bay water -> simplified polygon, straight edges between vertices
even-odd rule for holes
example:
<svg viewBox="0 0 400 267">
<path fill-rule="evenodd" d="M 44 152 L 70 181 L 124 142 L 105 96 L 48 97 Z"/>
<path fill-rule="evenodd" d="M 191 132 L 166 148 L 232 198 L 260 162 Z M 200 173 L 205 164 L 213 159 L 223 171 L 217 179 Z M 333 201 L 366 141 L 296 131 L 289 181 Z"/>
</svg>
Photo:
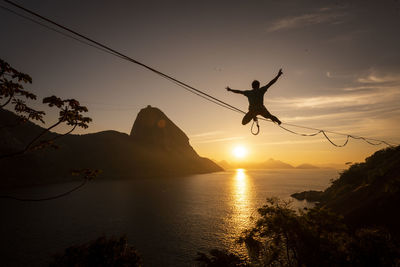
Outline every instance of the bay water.
<svg viewBox="0 0 400 267">
<path fill-rule="evenodd" d="M 338 177 L 338 171 L 332 169 L 250 170 L 239 169 L 230 171 L 173 178 L 162 177 L 149 179 L 134 179 L 128 180 L 106 179 L 90 182 L 80 190 L 60 199 L 42 202 L 19 202 L 11 200 L 0 200 L 0 208 L 2 216 L 0 223 L 1 255 L 4 266 L 47 266 L 53 254 L 60 253 L 67 247 L 88 242 L 103 235 L 118 237 L 125 234 L 130 242 L 142 255 L 145 266 L 194 266 L 197 252 L 206 252 L 214 248 L 225 249 L 231 252 L 244 253 L 244 248 L 236 242 L 241 233 L 252 226 L 257 218 L 257 209 L 263 205 L 268 197 L 278 197 L 285 200 L 292 200 L 294 209 L 312 206 L 308 202 L 290 199 L 292 193 L 308 190 L 322 190 L 329 186 L 330 180 Z M 44 197 L 58 194 L 76 186 L 76 182 L 20 189 L 8 193 L 24 197 Z"/>
</svg>

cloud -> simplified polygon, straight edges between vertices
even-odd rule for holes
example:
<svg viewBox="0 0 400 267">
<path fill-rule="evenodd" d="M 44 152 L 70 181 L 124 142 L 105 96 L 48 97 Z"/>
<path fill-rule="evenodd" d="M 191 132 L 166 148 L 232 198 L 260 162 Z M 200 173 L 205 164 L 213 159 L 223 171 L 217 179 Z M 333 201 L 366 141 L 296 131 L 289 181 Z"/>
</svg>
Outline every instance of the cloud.
<svg viewBox="0 0 400 267">
<path fill-rule="evenodd" d="M 209 131 L 211 132 L 207 132 L 191 135 L 189 136 L 191 143 L 200 144 L 209 143 L 222 142 L 234 140 L 244 139 L 246 137 L 241 136 L 231 137 L 224 137 L 226 136 L 225 131 Z"/>
<path fill-rule="evenodd" d="M 400 112 L 400 74 L 392 73 L 380 73 L 376 71 L 370 71 L 366 74 L 358 75 L 353 75 L 351 81 L 352 84 L 346 87 L 337 88 L 333 90 L 329 90 L 330 94 L 313 97 L 301 97 L 286 99 L 271 99 L 272 103 L 287 111 L 285 116 L 280 119 L 286 122 L 291 122 L 302 125 L 305 122 L 311 122 L 311 125 L 319 125 L 319 127 L 329 127 L 330 130 L 337 128 L 338 131 L 348 131 L 349 127 L 354 131 L 371 135 L 380 124 L 390 125 L 399 120 Z M 393 131 L 397 126 L 392 126 Z"/>
<path fill-rule="evenodd" d="M 301 115 L 281 117 L 282 120 L 288 122 L 293 122 L 316 121 L 341 121 L 342 124 L 345 120 L 351 123 L 366 117 L 371 118 L 375 118 L 379 117 L 386 118 L 400 115 L 400 111 L 398 108 L 385 105 L 382 106 L 355 109 L 347 109 L 342 111 L 338 111 L 335 109 L 330 109 L 320 113 L 319 115 L 314 112 L 309 115 L 305 114 Z"/>
<path fill-rule="evenodd" d="M 381 105 L 384 103 L 390 106 L 398 106 L 398 101 L 400 101 L 400 73 L 390 73 L 380 74 L 377 70 L 372 70 L 367 73 L 369 74 L 355 75 L 347 75 L 343 74 L 339 75 L 334 75 L 330 72 L 326 72 L 326 76 L 333 79 L 347 79 L 351 77 L 350 85 L 347 86 L 329 90 L 324 90 L 324 92 L 330 91 L 330 95 L 326 95 L 313 97 L 283 98 L 270 99 L 271 103 L 279 105 L 281 107 L 288 107 L 297 109 L 336 108 L 357 107 L 371 105 Z"/>
<path fill-rule="evenodd" d="M 397 75 L 393 74 L 380 75 L 375 72 L 376 71 L 371 71 L 369 74 L 363 77 L 358 78 L 357 81 L 358 82 L 364 84 L 371 84 L 378 85 L 391 84 L 391 85 L 395 84 L 400 85 L 400 76 L 398 73 Z"/>
<path fill-rule="evenodd" d="M 346 15 L 343 13 L 331 12 L 331 8 L 322 8 L 317 11 L 312 13 L 295 16 L 283 18 L 273 22 L 271 26 L 267 30 L 268 32 L 272 32 L 289 29 L 302 28 L 307 26 L 320 24 L 324 23 L 328 23 L 335 24 L 341 23 L 343 22 L 342 18 Z"/>
<path fill-rule="evenodd" d="M 198 134 L 190 135 L 190 138 L 199 138 L 213 136 L 219 135 L 225 133 L 222 131 L 213 131 L 209 132 L 201 133 Z"/>
<path fill-rule="evenodd" d="M 269 145 L 267 146 L 274 145 L 279 145 L 279 146 L 283 145 L 287 145 L 291 146 L 295 144 L 302 144 L 319 143 L 325 141 L 325 138 L 320 136 L 316 137 L 311 137 L 305 138 L 302 140 L 295 141 L 291 140 L 284 141 L 272 142 L 260 143 L 256 145 L 258 146 L 262 146 Z"/>
<path fill-rule="evenodd" d="M 211 139 L 199 141 L 193 141 L 193 143 L 199 144 L 210 143 L 219 142 L 223 142 L 227 141 L 236 140 L 244 139 L 246 138 L 242 136 L 239 136 L 235 137 L 229 137 L 223 138 Z"/>
<path fill-rule="evenodd" d="M 376 104 L 384 102 L 391 102 L 395 99 L 400 99 L 400 90 L 393 89 L 382 90 L 378 89 L 371 92 L 365 92 L 355 91 L 357 92 L 344 93 L 333 95 L 313 97 L 292 98 L 288 99 L 271 99 L 270 102 L 281 106 L 285 106 L 290 108 L 301 109 L 308 108 L 312 109 L 319 108 L 335 108 L 352 107 L 366 105 Z M 351 88 L 346 88 L 347 92 L 351 90 Z"/>
<path fill-rule="evenodd" d="M 346 87 L 342 87 L 341 90 L 349 92 L 354 91 L 377 91 L 381 89 L 394 88 L 400 88 L 400 73 L 390 73 L 382 74 L 375 70 L 369 70 L 367 74 L 358 74 L 358 75 L 346 73 L 335 73 L 328 71 L 324 74 L 331 79 L 336 79 L 345 80 L 352 85 Z"/>
<path fill-rule="evenodd" d="M 330 78 L 331 79 L 350 79 L 348 78 L 354 79 L 355 75 L 353 74 L 351 74 L 343 72 L 338 72 L 326 71 L 326 77 Z"/>
<path fill-rule="evenodd" d="M 284 122 L 296 125 L 308 126 L 325 130 L 391 141 L 399 141 L 393 139 L 393 134 L 400 131 L 400 125 L 397 123 L 400 117 L 400 73 L 393 72 L 387 73 L 375 70 L 371 70 L 360 74 L 344 74 L 339 77 L 330 73 L 326 73 L 326 75 L 344 82 L 345 86 L 321 90 L 319 95 L 312 97 L 296 97 L 288 98 L 270 99 L 271 104 L 280 108 L 282 114 L 279 118 Z M 314 132 L 310 130 L 292 127 L 288 124 L 288 128 L 297 132 L 308 134 Z M 341 138 L 333 134 L 328 135 L 340 143 Z M 277 141 L 276 145 L 283 145 L 286 143 Z M 311 139 L 310 142 L 319 139 Z M 307 143 L 308 139 L 303 141 Z"/>
</svg>

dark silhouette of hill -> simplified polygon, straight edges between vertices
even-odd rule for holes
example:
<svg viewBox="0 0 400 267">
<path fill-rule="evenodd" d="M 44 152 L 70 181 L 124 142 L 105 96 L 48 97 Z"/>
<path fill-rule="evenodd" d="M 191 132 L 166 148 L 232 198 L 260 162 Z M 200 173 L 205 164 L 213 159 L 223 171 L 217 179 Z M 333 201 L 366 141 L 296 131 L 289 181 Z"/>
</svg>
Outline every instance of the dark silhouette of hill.
<svg viewBox="0 0 400 267">
<path fill-rule="evenodd" d="M 184 132 L 180 129 L 160 110 L 150 106 L 148 106 L 139 112 L 131 130 L 130 137 L 139 144 L 156 149 L 160 149 L 168 151 L 183 153 L 189 155 L 198 155 L 189 144 L 189 139 Z"/>
<path fill-rule="evenodd" d="M 232 164 L 235 168 L 257 169 L 293 169 L 295 168 L 291 165 L 282 161 L 269 158 L 271 159 L 265 160 L 267 161 L 253 163 L 249 162 Z"/>
<path fill-rule="evenodd" d="M 220 161 L 216 161 L 217 164 L 227 170 L 230 169 L 242 168 L 249 169 L 260 169 L 258 170 L 265 169 L 302 169 L 306 170 L 311 169 L 334 169 L 331 167 L 319 166 L 311 165 L 313 164 L 304 163 L 297 166 L 294 166 L 288 163 L 270 158 L 271 159 L 261 162 L 254 162 L 256 163 L 248 162 L 240 163 L 234 162 L 232 163 L 225 160 Z"/>
<path fill-rule="evenodd" d="M 264 162 L 260 163 L 254 165 L 254 168 L 274 169 L 292 169 L 295 168 L 291 165 L 287 163 L 283 162 L 279 160 L 275 160 L 271 158 L 270 159 Z"/>
<path fill-rule="evenodd" d="M 292 165 L 288 163 L 270 158 L 271 159 L 261 162 L 251 163 L 247 162 L 243 163 L 228 163 L 228 162 L 224 160 L 217 162 L 217 163 L 225 169 L 243 168 L 250 169 L 319 169 L 321 168 L 307 163 L 301 164 L 295 167 Z"/>
<path fill-rule="evenodd" d="M 362 163 L 353 164 L 350 168 L 344 171 L 337 180 L 333 181 L 332 185 L 323 192 L 314 191 L 310 191 L 294 194 L 293 197 L 300 199 L 307 199 L 311 201 L 319 201 L 319 205 L 330 209 L 344 216 L 346 222 L 355 227 L 380 226 L 384 226 L 399 236 L 400 215 L 398 209 L 400 202 L 400 146 L 392 148 L 387 148 L 376 152 Z"/>
<path fill-rule="evenodd" d="M 221 161 L 217 161 L 217 164 L 226 170 L 233 169 L 237 168 L 236 167 L 226 161 L 227 160 L 223 160 Z"/>
<path fill-rule="evenodd" d="M 8 187 L 13 186 L 21 186 L 68 181 L 74 179 L 71 175 L 71 169 L 88 168 L 103 170 L 102 178 L 134 178 L 160 176 L 180 176 L 192 174 L 222 171 L 223 169 L 209 159 L 200 157 L 190 145 L 189 140 L 185 133 L 181 130 L 162 112 L 156 108 L 148 106 L 140 111 L 135 121 L 130 135 L 114 131 L 106 131 L 82 135 L 68 135 L 56 140 L 59 149 L 47 148 L 41 150 L 29 152 L 19 156 L 0 160 L 2 186 Z M 43 128 L 30 122 L 14 127 L 0 127 L 0 155 L 21 150 L 31 140 L 41 132 Z M 1 125 L 15 124 L 17 117 L 11 112 L 1 109 L 0 114 Z M 43 138 L 50 138 L 56 136 L 56 133 L 50 133 Z"/>
<path fill-rule="evenodd" d="M 319 169 L 320 167 L 315 166 L 311 164 L 303 163 L 305 164 L 301 164 L 295 167 L 297 169 Z"/>
</svg>

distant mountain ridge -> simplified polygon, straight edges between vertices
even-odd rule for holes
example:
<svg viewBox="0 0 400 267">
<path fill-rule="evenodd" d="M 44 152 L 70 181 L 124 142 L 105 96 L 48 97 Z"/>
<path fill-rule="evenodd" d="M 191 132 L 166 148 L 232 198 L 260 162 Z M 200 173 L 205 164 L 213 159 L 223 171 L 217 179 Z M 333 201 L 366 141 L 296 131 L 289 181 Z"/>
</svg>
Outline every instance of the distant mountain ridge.
<svg viewBox="0 0 400 267">
<path fill-rule="evenodd" d="M 292 165 L 279 160 L 276 160 L 271 158 L 267 160 L 267 161 L 255 163 L 229 163 L 225 160 L 218 162 L 219 165 L 226 169 L 242 168 L 251 169 L 319 169 L 320 167 L 315 166 L 311 164 L 304 163 L 297 166 Z"/>
<path fill-rule="evenodd" d="M 56 140 L 61 149 L 46 148 L 42 150 L 26 153 L 17 157 L 0 160 L 0 167 L 2 171 L 2 186 L 21 186 L 68 181 L 74 179 L 70 174 L 71 169 L 86 168 L 103 169 L 102 177 L 113 178 L 127 178 L 161 176 L 180 176 L 192 174 L 222 171 L 223 169 L 211 160 L 199 156 L 191 146 L 185 133 L 178 127 L 158 108 L 148 106 L 139 112 L 129 135 L 115 131 L 105 131 L 96 133 L 80 135 L 69 135 Z M 44 129 L 36 124 L 29 122 L 15 127 L 0 127 L 0 155 L 19 150 Z M 16 122 L 16 115 L 6 110 L 0 110 L 0 126 Z M 49 133 L 46 137 L 58 135 L 55 133 Z"/>
</svg>

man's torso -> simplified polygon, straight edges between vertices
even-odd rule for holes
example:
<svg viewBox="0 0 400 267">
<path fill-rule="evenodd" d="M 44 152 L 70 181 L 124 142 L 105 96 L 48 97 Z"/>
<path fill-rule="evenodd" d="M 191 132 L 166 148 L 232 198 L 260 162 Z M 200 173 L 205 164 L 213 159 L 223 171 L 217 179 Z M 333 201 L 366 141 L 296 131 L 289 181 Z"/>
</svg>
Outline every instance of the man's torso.
<svg viewBox="0 0 400 267">
<path fill-rule="evenodd" d="M 249 104 L 249 110 L 256 110 L 265 108 L 263 103 L 265 91 L 258 89 L 254 90 L 248 90 L 244 92 L 244 95 L 248 98 Z"/>
</svg>

